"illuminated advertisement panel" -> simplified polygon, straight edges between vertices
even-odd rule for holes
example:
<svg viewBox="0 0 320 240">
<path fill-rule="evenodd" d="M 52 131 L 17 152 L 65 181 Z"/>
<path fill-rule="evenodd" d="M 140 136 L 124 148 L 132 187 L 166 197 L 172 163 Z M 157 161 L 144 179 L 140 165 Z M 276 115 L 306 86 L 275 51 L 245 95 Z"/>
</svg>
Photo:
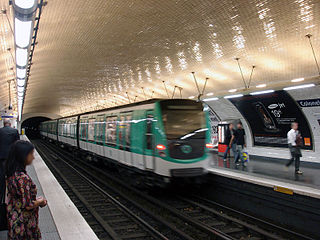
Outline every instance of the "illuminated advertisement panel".
<svg viewBox="0 0 320 240">
<path fill-rule="evenodd" d="M 240 98 L 229 99 L 246 119 L 251 128 L 253 136 L 254 145 L 259 146 L 282 147 L 288 147 L 287 142 L 287 133 L 291 128 L 291 122 L 299 122 L 299 130 L 304 140 L 304 144 L 303 149 L 313 149 L 313 140 L 309 125 L 304 115 L 298 105 L 286 91 L 276 91 L 272 93 L 250 96 L 252 95 L 247 95 Z"/>
</svg>

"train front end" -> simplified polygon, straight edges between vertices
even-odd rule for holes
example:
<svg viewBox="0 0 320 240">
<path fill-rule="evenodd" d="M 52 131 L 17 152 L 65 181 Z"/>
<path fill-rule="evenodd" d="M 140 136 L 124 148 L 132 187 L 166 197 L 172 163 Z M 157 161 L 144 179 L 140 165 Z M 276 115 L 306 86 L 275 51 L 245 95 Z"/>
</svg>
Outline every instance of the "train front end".
<svg viewBox="0 0 320 240">
<path fill-rule="evenodd" d="M 157 161 L 156 162 L 156 170 L 157 174 L 170 177 L 171 178 L 192 178 L 205 175 L 207 172 L 210 156 L 209 151 L 212 146 L 210 142 L 210 136 L 208 114 L 204 109 L 203 103 L 185 99 L 174 99 L 172 100 L 162 100 L 157 103 L 156 111 L 155 148 Z"/>
</svg>

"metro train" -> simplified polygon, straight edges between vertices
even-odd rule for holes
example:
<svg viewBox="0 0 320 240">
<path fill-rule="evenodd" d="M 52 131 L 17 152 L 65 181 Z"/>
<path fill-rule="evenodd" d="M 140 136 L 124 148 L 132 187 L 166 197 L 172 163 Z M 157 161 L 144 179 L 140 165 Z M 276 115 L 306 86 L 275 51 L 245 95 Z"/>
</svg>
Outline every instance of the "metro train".
<svg viewBox="0 0 320 240">
<path fill-rule="evenodd" d="M 154 99 L 87 113 L 43 122 L 40 126 L 40 132 L 43 137 L 81 151 L 92 158 L 119 165 L 142 176 L 146 180 L 151 180 L 154 185 L 171 182 L 173 178 L 186 179 L 198 179 L 207 173 L 209 158 L 209 151 L 213 146 L 210 142 L 209 120 L 207 111 L 203 103 L 187 99 L 173 99 L 167 100 Z"/>
</svg>

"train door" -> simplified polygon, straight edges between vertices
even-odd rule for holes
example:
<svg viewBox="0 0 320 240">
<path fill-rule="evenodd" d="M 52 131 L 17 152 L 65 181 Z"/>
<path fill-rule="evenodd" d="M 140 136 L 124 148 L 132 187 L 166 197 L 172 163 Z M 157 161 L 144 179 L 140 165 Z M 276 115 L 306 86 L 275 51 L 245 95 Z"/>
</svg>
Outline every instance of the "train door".
<svg viewBox="0 0 320 240">
<path fill-rule="evenodd" d="M 81 120 L 80 118 L 80 132 L 79 136 L 80 142 L 79 140 L 80 148 L 86 150 L 87 150 L 87 143 L 86 145 L 87 137 L 87 119 L 82 118 Z"/>
<path fill-rule="evenodd" d="M 150 110 L 146 112 L 146 122 L 145 141 L 144 152 L 145 168 L 148 170 L 152 170 L 155 168 L 154 157 L 154 143 L 153 126 L 154 118 L 153 111 Z"/>
<path fill-rule="evenodd" d="M 131 144 L 131 129 L 132 117 L 132 113 L 126 115 L 126 119 L 125 124 L 126 125 L 125 130 L 125 140 L 124 138 L 125 144 L 125 156 L 126 164 L 131 165 L 132 165 L 132 161 Z"/>
<path fill-rule="evenodd" d="M 105 142 L 106 146 L 104 152 L 106 157 L 110 158 L 114 160 L 119 161 L 118 155 L 117 142 L 117 127 L 118 117 L 116 116 L 110 116 L 106 118 L 105 135 Z"/>
<path fill-rule="evenodd" d="M 130 148 L 131 143 L 130 139 L 131 125 L 131 119 L 132 117 L 130 112 L 130 114 L 126 113 L 127 114 L 121 114 L 120 117 L 118 128 L 119 149 L 119 161 L 123 163 L 128 165 L 132 165 L 132 160 Z"/>
<path fill-rule="evenodd" d="M 104 128 L 105 123 L 104 119 L 105 119 L 104 115 L 98 115 L 96 119 L 95 128 L 95 142 L 97 150 L 97 154 L 103 156 L 104 156 L 104 145 L 103 147 L 104 139 Z"/>
<path fill-rule="evenodd" d="M 96 121 L 95 116 L 92 116 L 88 121 L 88 126 L 87 143 L 87 150 L 94 153 L 98 153 L 97 152 L 95 141 L 95 123 Z"/>
<path fill-rule="evenodd" d="M 125 119 L 125 115 L 123 115 L 121 114 L 119 118 L 118 127 L 118 136 L 119 154 L 119 162 L 126 164 L 125 153 Z"/>
</svg>

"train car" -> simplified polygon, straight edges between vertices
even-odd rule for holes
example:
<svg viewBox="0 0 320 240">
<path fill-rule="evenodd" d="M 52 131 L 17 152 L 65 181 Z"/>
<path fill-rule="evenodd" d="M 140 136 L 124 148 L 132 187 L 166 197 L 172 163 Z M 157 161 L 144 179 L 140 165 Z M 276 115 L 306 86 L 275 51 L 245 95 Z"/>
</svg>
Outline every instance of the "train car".
<svg viewBox="0 0 320 240">
<path fill-rule="evenodd" d="M 148 179 L 159 180 L 156 182 L 169 182 L 171 178 L 191 178 L 201 176 L 206 174 L 209 160 L 208 150 L 213 147 L 210 141 L 210 136 L 208 114 L 204 109 L 202 103 L 191 100 L 183 99 L 159 100 L 155 99 L 142 102 L 85 114 L 69 118 L 59 119 L 57 123 L 59 135 L 58 140 L 66 144 L 75 144 L 66 137 L 72 135 L 71 139 L 77 138 L 77 148 L 92 156 L 97 156 L 110 161 L 121 165 L 142 175 L 147 175 Z M 74 128 L 79 133 L 74 134 Z"/>
<path fill-rule="evenodd" d="M 57 141 L 57 120 L 52 120 L 44 122 L 47 135 L 46 137 L 51 141 Z"/>
<path fill-rule="evenodd" d="M 68 117 L 66 118 L 58 119 L 57 122 L 58 129 L 57 130 L 58 134 L 57 138 L 58 142 L 60 142 L 72 147 L 77 147 L 77 125 L 78 117 Z"/>
<path fill-rule="evenodd" d="M 40 122 L 39 131 L 40 129 L 40 134 L 42 137 L 43 138 L 47 138 L 47 122 L 42 122 L 41 124 Z"/>
</svg>

